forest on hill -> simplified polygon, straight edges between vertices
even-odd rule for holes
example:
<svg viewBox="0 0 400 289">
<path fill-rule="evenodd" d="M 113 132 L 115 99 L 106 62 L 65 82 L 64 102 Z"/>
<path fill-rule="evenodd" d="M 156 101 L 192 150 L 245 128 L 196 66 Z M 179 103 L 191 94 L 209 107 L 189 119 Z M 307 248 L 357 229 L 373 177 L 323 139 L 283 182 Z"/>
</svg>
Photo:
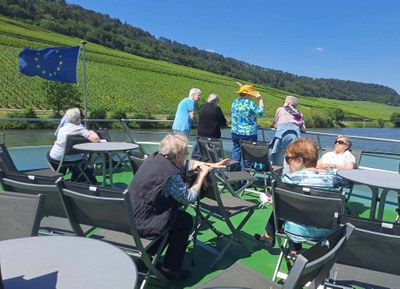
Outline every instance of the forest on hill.
<svg viewBox="0 0 400 289">
<path fill-rule="evenodd" d="M 218 54 L 202 50 L 164 38 L 157 39 L 149 33 L 106 15 L 82 8 L 78 5 L 67 4 L 65 0 L 0 0 L 0 14 L 9 17 L 22 20 L 44 29 L 75 37 L 135 55 L 157 60 L 161 60 L 189 67 L 195 68 L 261 85 L 265 85 L 300 95 L 341 100 L 368 101 L 400 106 L 400 96 L 394 89 L 381 85 L 334 79 L 316 79 L 253 65 Z"/>
</svg>

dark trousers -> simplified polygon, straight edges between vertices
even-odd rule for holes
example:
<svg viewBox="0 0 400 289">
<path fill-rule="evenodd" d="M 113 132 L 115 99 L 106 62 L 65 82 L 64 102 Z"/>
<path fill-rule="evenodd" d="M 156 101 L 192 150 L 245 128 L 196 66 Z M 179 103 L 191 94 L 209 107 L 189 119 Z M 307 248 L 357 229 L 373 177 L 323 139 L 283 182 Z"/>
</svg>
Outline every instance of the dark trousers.
<svg viewBox="0 0 400 289">
<path fill-rule="evenodd" d="M 175 272 L 179 272 L 182 268 L 185 252 L 188 245 L 188 239 L 193 227 L 193 219 L 191 215 L 185 211 L 181 210 L 178 210 L 176 219 L 169 232 L 169 237 L 166 243 L 168 245 L 166 253 L 163 260 L 163 266 L 168 269 Z M 154 255 L 158 247 L 156 244 L 148 250 L 148 254 Z"/>
<path fill-rule="evenodd" d="M 240 135 L 233 133 L 231 133 L 232 140 L 233 144 L 232 153 L 232 158 L 230 159 L 238 161 L 241 163 L 235 164 L 230 166 L 230 170 L 233 171 L 237 171 L 244 170 L 244 164 L 242 163 L 241 156 L 240 140 L 244 140 L 257 141 L 258 138 L 257 135 L 248 135 L 250 136 L 244 135 Z"/>
<path fill-rule="evenodd" d="M 274 219 L 274 215 L 273 212 L 270 216 L 266 225 L 265 230 L 269 236 L 274 236 L 276 231 Z M 300 251 L 302 248 L 302 244 L 293 242 L 292 240 L 288 238 L 289 248 L 289 250 Z M 283 225 L 284 222 L 282 220 L 278 220 L 278 223 L 277 221 L 279 228 L 277 229 L 282 229 Z"/>
</svg>

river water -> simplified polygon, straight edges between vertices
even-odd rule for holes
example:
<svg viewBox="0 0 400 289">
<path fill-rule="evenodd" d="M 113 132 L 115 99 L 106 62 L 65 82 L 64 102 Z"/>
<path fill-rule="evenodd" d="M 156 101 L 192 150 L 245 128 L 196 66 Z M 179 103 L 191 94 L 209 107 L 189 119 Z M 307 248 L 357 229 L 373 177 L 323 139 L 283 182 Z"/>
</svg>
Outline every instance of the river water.
<svg viewBox="0 0 400 289">
<path fill-rule="evenodd" d="M 23 146 L 52 145 L 55 139 L 53 131 L 47 130 L 9 130 L 5 135 L 0 135 L 0 141 L 4 141 L 8 147 Z M 313 129 L 309 131 L 338 135 L 359 136 L 377 138 L 390 139 L 400 141 L 400 128 L 338 128 L 336 129 Z M 366 151 L 389 152 L 400 153 L 400 143 L 385 142 L 370 140 L 361 140 L 352 138 L 353 148 Z M 134 130 L 136 136 L 142 141 L 158 141 L 162 139 L 169 130 L 154 130 L 150 131 L 140 130 Z M 118 141 L 127 141 L 127 137 L 122 130 L 110 130 L 110 134 L 113 140 Z M 321 147 L 334 147 L 334 136 L 325 136 L 321 138 Z M 265 138 L 267 141 L 273 138 L 274 131 L 265 131 Z M 230 129 L 222 129 L 222 137 L 230 138 Z M 317 140 L 316 135 L 306 133 L 302 135 Z M 264 139 L 261 131 L 259 134 L 259 140 Z M 195 130 L 192 130 L 192 134 L 195 134 Z"/>
</svg>

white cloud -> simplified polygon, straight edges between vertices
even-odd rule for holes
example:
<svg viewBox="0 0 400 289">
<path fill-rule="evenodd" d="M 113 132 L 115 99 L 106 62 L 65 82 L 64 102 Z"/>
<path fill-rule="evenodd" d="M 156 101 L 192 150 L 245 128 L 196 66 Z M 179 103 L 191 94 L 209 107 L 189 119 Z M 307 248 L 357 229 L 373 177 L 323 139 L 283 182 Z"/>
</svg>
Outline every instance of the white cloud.
<svg viewBox="0 0 400 289">
<path fill-rule="evenodd" d="M 215 50 L 211 48 L 207 49 L 205 49 L 205 51 L 213 53 L 215 53 Z"/>
<path fill-rule="evenodd" d="M 312 51 L 318 52 L 322 52 L 325 50 L 321 47 L 315 47 L 317 48 L 313 48 Z"/>
</svg>

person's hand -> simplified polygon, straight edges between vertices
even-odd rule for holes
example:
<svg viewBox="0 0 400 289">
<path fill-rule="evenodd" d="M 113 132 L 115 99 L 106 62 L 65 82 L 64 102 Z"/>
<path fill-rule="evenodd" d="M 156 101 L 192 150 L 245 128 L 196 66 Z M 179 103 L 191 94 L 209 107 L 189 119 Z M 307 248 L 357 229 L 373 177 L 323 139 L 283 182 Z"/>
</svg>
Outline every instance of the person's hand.
<svg viewBox="0 0 400 289">
<path fill-rule="evenodd" d="M 258 94 L 255 96 L 257 100 L 263 99 L 262 98 L 261 94 Z"/>
<path fill-rule="evenodd" d="M 212 168 L 212 167 L 208 165 L 210 164 L 205 163 L 203 163 L 197 167 L 197 169 L 200 175 L 201 174 L 206 175 Z"/>
<path fill-rule="evenodd" d="M 227 164 L 230 164 L 228 163 L 232 160 L 229 158 L 227 158 L 217 163 L 211 163 L 207 164 L 209 165 L 213 168 L 225 168 Z"/>
</svg>

